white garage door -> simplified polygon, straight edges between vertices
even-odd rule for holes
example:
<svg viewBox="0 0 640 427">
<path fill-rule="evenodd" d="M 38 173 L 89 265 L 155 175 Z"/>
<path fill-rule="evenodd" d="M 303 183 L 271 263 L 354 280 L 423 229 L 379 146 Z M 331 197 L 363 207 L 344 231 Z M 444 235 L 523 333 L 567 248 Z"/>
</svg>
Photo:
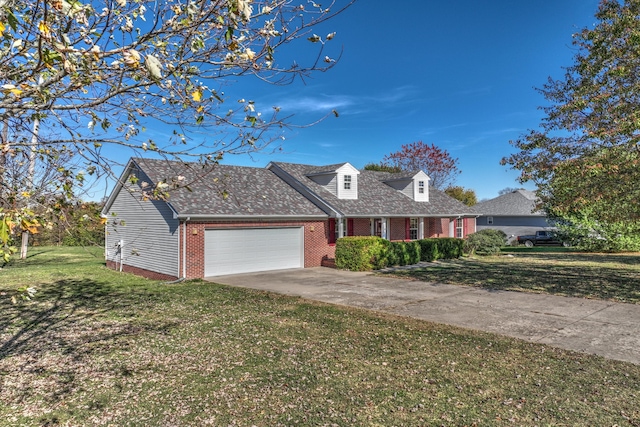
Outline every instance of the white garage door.
<svg viewBox="0 0 640 427">
<path fill-rule="evenodd" d="M 211 276 L 303 267 L 303 227 L 293 227 L 291 228 L 258 228 L 205 230 L 205 276 Z"/>
</svg>

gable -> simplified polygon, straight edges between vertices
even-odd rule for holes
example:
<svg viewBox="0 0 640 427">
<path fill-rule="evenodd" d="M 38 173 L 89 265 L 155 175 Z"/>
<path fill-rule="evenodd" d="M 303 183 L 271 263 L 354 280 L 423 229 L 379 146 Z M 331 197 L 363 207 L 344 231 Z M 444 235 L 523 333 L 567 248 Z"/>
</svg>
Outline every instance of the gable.
<svg viewBox="0 0 640 427">
<path fill-rule="evenodd" d="M 393 174 L 394 178 L 385 180 L 384 183 L 417 202 L 429 202 L 429 181 L 430 179 L 427 174 L 422 171 L 419 171 L 411 175 L 405 176 L 401 174 Z"/>
<path fill-rule="evenodd" d="M 357 169 L 347 162 L 342 164 L 325 166 L 310 171 L 306 174 L 307 178 L 321 186 L 339 199 L 358 199 L 358 176 L 360 173 Z"/>
</svg>

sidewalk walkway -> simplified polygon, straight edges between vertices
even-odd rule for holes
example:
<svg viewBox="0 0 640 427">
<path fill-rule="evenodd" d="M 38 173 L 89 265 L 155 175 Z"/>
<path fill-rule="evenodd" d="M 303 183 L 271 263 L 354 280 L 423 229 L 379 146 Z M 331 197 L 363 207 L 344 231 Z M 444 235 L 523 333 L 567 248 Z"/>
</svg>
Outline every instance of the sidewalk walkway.
<svg viewBox="0 0 640 427">
<path fill-rule="evenodd" d="M 495 333 L 575 351 L 600 355 L 607 358 L 640 364 L 640 305 L 619 303 L 607 301 L 504 291 L 494 291 L 464 286 L 429 283 L 404 279 L 377 276 L 369 273 L 351 272 L 320 267 L 213 277 L 207 279 L 213 282 L 292 295 L 329 303 L 362 308 Z"/>
</svg>

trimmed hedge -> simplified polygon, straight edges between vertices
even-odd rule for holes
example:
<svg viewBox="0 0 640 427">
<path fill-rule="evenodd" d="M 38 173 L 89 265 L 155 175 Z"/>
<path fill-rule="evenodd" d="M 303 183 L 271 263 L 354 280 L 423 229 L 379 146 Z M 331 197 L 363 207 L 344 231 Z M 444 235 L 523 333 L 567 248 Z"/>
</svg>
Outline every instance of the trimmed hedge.
<svg viewBox="0 0 640 427">
<path fill-rule="evenodd" d="M 391 242 L 376 236 L 351 236 L 337 239 L 335 259 L 337 268 L 355 271 L 367 271 L 384 268 L 390 266 L 415 264 L 421 261 L 433 261 L 437 259 L 449 259 L 462 257 L 464 241 L 456 238 L 434 238 L 403 242 Z"/>
<path fill-rule="evenodd" d="M 351 237 L 344 237 L 337 240 L 335 259 L 337 268 L 355 271 L 365 271 L 382 268 L 387 265 L 387 257 L 389 242 L 376 236 L 355 236 Z"/>
<path fill-rule="evenodd" d="M 420 244 L 416 241 L 410 241 L 408 242 L 389 242 L 390 244 L 388 249 L 387 262 L 387 266 L 417 264 L 421 259 L 421 249 Z"/>
</svg>

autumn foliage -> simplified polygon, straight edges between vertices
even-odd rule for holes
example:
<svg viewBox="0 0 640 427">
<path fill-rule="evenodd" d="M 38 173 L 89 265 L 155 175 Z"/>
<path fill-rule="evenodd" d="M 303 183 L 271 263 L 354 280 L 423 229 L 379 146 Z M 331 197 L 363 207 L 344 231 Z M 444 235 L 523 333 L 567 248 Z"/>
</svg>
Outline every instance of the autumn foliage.
<svg viewBox="0 0 640 427">
<path fill-rule="evenodd" d="M 433 144 L 429 145 L 419 141 L 408 144 L 402 145 L 399 151 L 390 153 L 384 157 L 382 162 L 384 166 L 397 167 L 404 171 L 413 171 L 422 170 L 431 178 L 430 185 L 438 189 L 443 189 L 453 183 L 456 177 L 460 172 L 457 166 L 458 159 L 453 157 L 445 150 L 438 147 Z"/>
<path fill-rule="evenodd" d="M 566 68 L 564 77 L 557 80 L 550 78 L 539 91 L 549 104 L 541 109 L 546 113 L 539 130 L 531 130 L 511 143 L 520 151 L 503 159 L 503 163 L 521 171 L 521 181 L 534 181 L 539 189 L 539 195 L 547 212 L 566 226 L 568 231 L 580 230 L 583 241 L 590 241 L 590 248 L 597 242 L 597 249 L 624 250 L 640 250 L 640 188 L 640 80 L 640 2 L 636 0 L 602 0 L 596 14 L 597 23 L 576 33 L 573 43 L 577 50 L 573 65 Z"/>
</svg>

